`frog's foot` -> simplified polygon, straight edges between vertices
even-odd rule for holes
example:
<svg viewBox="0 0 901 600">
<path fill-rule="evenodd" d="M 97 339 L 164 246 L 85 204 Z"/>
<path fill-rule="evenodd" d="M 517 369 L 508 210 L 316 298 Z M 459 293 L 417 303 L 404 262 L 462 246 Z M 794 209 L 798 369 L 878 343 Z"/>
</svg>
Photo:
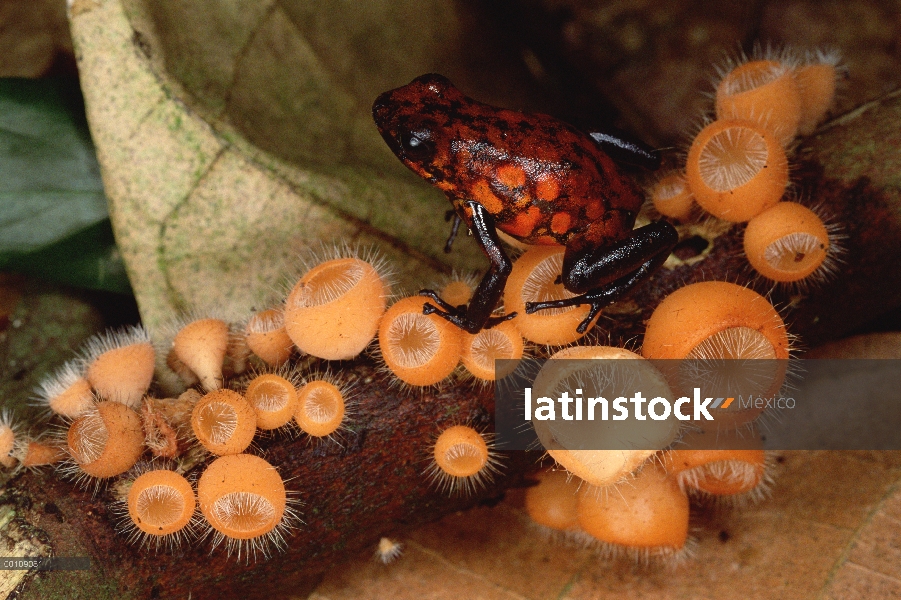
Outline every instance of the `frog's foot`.
<svg viewBox="0 0 901 600">
<path fill-rule="evenodd" d="M 559 308 L 582 305 L 590 305 L 589 313 L 576 329 L 579 334 L 584 333 L 601 310 L 625 296 L 634 286 L 640 280 L 645 277 L 650 265 L 645 265 L 634 273 L 613 282 L 605 286 L 593 289 L 581 295 L 559 300 L 540 302 L 526 302 L 525 309 L 528 315 L 540 310 Z"/>
<path fill-rule="evenodd" d="M 507 321 L 512 319 L 517 316 L 517 312 L 513 312 L 505 315 L 491 316 L 487 321 L 484 327 L 485 329 L 489 329 L 499 324 Z"/>
<path fill-rule="evenodd" d="M 420 290 L 419 295 L 430 298 L 435 304 L 426 303 L 423 307 L 423 315 L 435 314 L 473 335 L 484 329 L 490 328 L 500 323 L 514 318 L 517 313 L 510 313 L 506 315 L 488 317 L 483 323 L 477 323 L 470 319 L 468 315 L 467 305 L 454 306 L 441 299 L 438 293 L 433 290 L 426 289 Z"/>
<path fill-rule="evenodd" d="M 448 314 L 459 314 L 465 312 L 466 305 L 454 306 L 443 300 L 437 291 L 429 289 L 423 289 L 418 292 L 419 296 L 427 297 L 432 300 L 436 306 Z M 433 305 L 430 312 L 424 312 L 424 314 L 441 313 Z"/>
<path fill-rule="evenodd" d="M 576 330 L 580 334 L 585 332 L 591 323 L 601 310 L 615 301 L 604 298 L 593 299 L 592 294 L 597 290 L 593 290 L 585 294 L 562 300 L 541 302 L 527 302 L 525 306 L 525 310 L 527 314 L 532 314 L 540 310 L 556 308 L 562 308 L 587 304 L 590 305 L 588 315 L 581 321 Z"/>
</svg>

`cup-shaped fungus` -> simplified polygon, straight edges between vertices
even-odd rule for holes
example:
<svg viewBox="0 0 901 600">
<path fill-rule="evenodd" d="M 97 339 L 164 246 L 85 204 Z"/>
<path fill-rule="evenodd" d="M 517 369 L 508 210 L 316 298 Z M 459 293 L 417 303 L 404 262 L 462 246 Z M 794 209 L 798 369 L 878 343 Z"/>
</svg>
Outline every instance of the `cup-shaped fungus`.
<svg viewBox="0 0 901 600">
<path fill-rule="evenodd" d="M 684 173 L 678 172 L 670 172 L 659 179 L 652 188 L 650 195 L 654 208 L 663 216 L 682 221 L 690 219 L 694 205 L 694 198 L 686 180 Z"/>
<path fill-rule="evenodd" d="M 295 383 L 287 372 L 261 374 L 250 381 L 244 393 L 244 397 L 256 412 L 256 424 L 259 429 L 266 430 L 276 429 L 287 424 L 294 415 L 298 399 Z"/>
<path fill-rule="evenodd" d="M 348 257 L 326 261 L 313 268 L 302 277 L 290 292 L 285 303 L 284 315 L 286 331 L 293 342 L 300 350 L 317 357 L 329 360 L 343 360 L 355 357 L 368 345 L 375 335 L 386 306 L 387 286 L 373 265 L 358 258 Z"/>
<path fill-rule="evenodd" d="M 257 417 L 254 409 L 240 393 L 224 389 L 211 392 L 202 397 L 193 408 L 191 419 L 191 427 L 199 442 L 210 452 L 217 455 L 227 455 L 243 453 L 250 444 L 256 431 Z"/>
<path fill-rule="evenodd" d="M 285 328 L 284 315 L 281 309 L 268 309 L 253 315 L 247 322 L 245 329 L 245 338 L 248 348 L 258 357 L 271 366 L 277 366 L 283 364 L 290 358 L 294 345 Z"/>
<path fill-rule="evenodd" d="M 346 414 L 346 391 L 341 388 L 331 381 L 324 379 L 312 379 L 302 386 L 298 393 L 298 398 L 293 416 L 299 428 L 309 435 L 318 438 L 329 437 L 336 433 L 341 426 Z"/>
<path fill-rule="evenodd" d="M 68 450 L 77 466 L 70 471 L 76 478 L 81 479 L 82 474 L 99 479 L 113 477 L 129 470 L 137 461 L 144 449 L 144 434 L 141 424 L 141 418 L 135 411 L 118 402 L 107 401 L 97 403 L 94 407 L 72 422 L 67 433 Z"/>
<path fill-rule="evenodd" d="M 443 493 L 469 495 L 490 483 L 499 471 L 499 462 L 492 445 L 485 436 L 469 426 L 457 425 L 444 430 L 438 437 L 432 450 L 432 460 L 426 472 L 429 479 Z"/>
<path fill-rule="evenodd" d="M 19 462 L 22 467 L 35 469 L 40 467 L 52 465 L 63 461 L 66 457 L 66 450 L 57 443 L 24 437 L 20 436 L 13 450 L 13 455 Z"/>
<path fill-rule="evenodd" d="M 559 283 L 554 283 L 562 271 L 564 248 L 553 246 L 538 246 L 528 250 L 515 261 L 504 291 L 504 306 L 507 313 L 518 313 L 513 322 L 524 338 L 537 344 L 562 345 L 572 343 L 583 336 L 576 329 L 587 315 L 590 307 L 586 305 L 547 309 L 527 314 L 524 307 L 527 302 L 539 302 L 568 299 L 576 296 Z"/>
<path fill-rule="evenodd" d="M 216 534 L 213 541 L 214 548 L 225 540 L 228 554 L 246 552 L 248 556 L 259 552 L 268 557 L 270 545 L 280 546 L 284 544 L 283 531 L 288 525 L 285 519 L 286 513 L 290 514 L 287 507 L 287 496 L 283 481 L 274 467 L 262 458 L 246 454 L 236 454 L 218 458 L 206 468 L 197 483 L 197 498 L 201 512 Z"/>
<path fill-rule="evenodd" d="M 123 528 L 127 533 L 130 542 L 153 547 L 158 550 L 161 546 L 176 547 L 185 539 L 194 535 L 194 526 L 193 519 L 196 509 L 196 499 L 191 485 L 182 475 L 167 469 L 154 469 L 146 472 L 137 477 L 132 483 L 126 500 L 128 519 Z"/>
<path fill-rule="evenodd" d="M 663 300 L 649 319 L 642 349 L 643 357 L 654 359 L 682 359 L 691 355 L 701 343 L 715 335 L 733 328 L 751 329 L 756 343 L 749 347 L 748 353 L 735 353 L 733 348 L 723 346 L 722 358 L 767 358 L 788 359 L 789 343 L 784 324 L 778 313 L 766 299 L 752 290 L 736 284 L 719 281 L 710 281 L 691 284 L 678 289 Z"/>
<path fill-rule="evenodd" d="M 672 467 L 668 466 L 676 474 L 679 485 L 684 489 L 694 489 L 714 495 L 732 496 L 751 492 L 759 487 L 765 480 L 766 460 L 763 450 L 734 449 L 736 450 L 674 450 L 671 457 Z"/>
<path fill-rule="evenodd" d="M 657 557 L 671 557 L 682 552 L 688 540 L 689 502 L 687 495 L 681 490 L 676 482 L 654 463 L 648 463 L 634 478 L 613 488 L 583 487 L 579 494 L 578 512 L 579 524 L 585 532 L 604 543 L 614 545 L 610 548 L 614 553 L 619 549 L 641 561 Z"/>
<path fill-rule="evenodd" d="M 795 68 L 794 74 L 801 100 L 801 117 L 798 129 L 800 134 L 805 135 L 812 133 L 816 126 L 825 117 L 835 98 L 839 70 L 840 56 L 835 52 L 818 51 L 809 55 L 803 63 Z"/>
<path fill-rule="evenodd" d="M 740 434 L 737 430 L 723 432 L 715 429 L 691 432 L 682 439 L 678 448 L 665 453 L 662 463 L 667 471 L 674 476 L 682 489 L 689 493 L 698 492 L 714 496 L 756 501 L 762 499 L 769 490 L 770 479 L 767 472 L 767 458 L 762 446 L 761 437 L 743 429 Z"/>
<path fill-rule="evenodd" d="M 658 398 L 671 399 L 673 395 L 662 374 L 653 365 L 636 354 L 622 348 L 578 346 L 565 349 L 556 353 L 543 365 L 532 386 L 533 408 L 531 421 L 540 441 L 551 457 L 568 471 L 592 485 L 601 487 L 615 483 L 625 478 L 659 450 L 670 444 L 679 434 L 679 422 L 674 415 L 660 413 L 653 400 Z M 598 412 L 612 414 L 609 404 L 619 397 L 632 398 L 639 392 L 648 403 L 648 417 L 654 403 L 655 416 L 649 419 L 633 415 L 628 421 L 611 420 Z M 568 419 L 565 414 L 548 413 L 565 393 L 570 399 Z M 550 405 L 542 404 L 542 400 L 550 400 Z"/>
<path fill-rule="evenodd" d="M 797 132 L 802 112 L 801 98 L 793 69 L 779 62 L 771 60 L 753 60 L 740 65 L 729 72 L 719 83 L 716 90 L 716 113 L 718 119 L 741 119 L 754 122 L 774 135 L 780 144 L 784 146 L 791 142 Z"/>
<path fill-rule="evenodd" d="M 52 374 L 42 379 L 37 389 L 37 404 L 44 406 L 54 413 L 69 419 L 76 418 L 93 407 L 94 398 L 90 383 L 84 376 L 84 370 L 81 361 L 73 360 L 66 363 Z"/>
<path fill-rule="evenodd" d="M 222 387 L 223 377 L 222 371 L 225 358 L 229 346 L 230 330 L 228 323 L 220 319 L 210 318 L 205 318 L 190 322 L 180 329 L 173 340 L 173 351 L 176 358 L 196 375 L 205 390 L 209 391 L 216 390 Z"/>
<path fill-rule="evenodd" d="M 821 219 L 810 209 L 794 202 L 780 202 L 750 220 L 744 234 L 744 250 L 749 261 L 756 271 L 768 279 L 779 282 L 798 282 L 820 273 L 829 273 L 829 266 L 825 264 L 829 255 L 831 242 L 828 229 Z"/>
<path fill-rule="evenodd" d="M 455 279 L 446 283 L 440 290 L 439 295 L 444 301 L 453 306 L 458 306 L 467 304 L 471 299 L 473 291 L 473 287 L 470 282 L 462 279 Z"/>
<path fill-rule="evenodd" d="M 403 554 L 403 543 L 387 537 L 381 537 L 376 549 L 375 556 L 376 559 L 383 564 L 387 565 L 393 562 Z"/>
<path fill-rule="evenodd" d="M 524 346 L 522 338 L 516 326 L 510 320 L 498 324 L 489 329 L 484 329 L 476 334 L 462 333 L 462 351 L 461 360 L 465 368 L 476 378 L 487 381 L 494 381 L 497 375 L 495 360 L 509 360 L 514 361 L 522 358 Z M 513 370 L 508 368 L 506 373 L 501 372 L 499 376 L 503 377 Z"/>
<path fill-rule="evenodd" d="M 573 531 L 579 529 L 578 516 L 578 507 L 580 480 L 561 470 L 546 470 L 535 474 L 538 481 L 537 485 L 527 488 L 525 496 L 525 509 L 531 520 L 538 524 L 556 531 Z"/>
<path fill-rule="evenodd" d="M 789 356 L 789 340 L 783 320 L 767 300 L 754 291 L 732 283 L 713 281 L 692 284 L 678 289 L 662 301 L 649 319 L 641 352 L 648 359 L 676 359 L 656 362 L 678 395 L 689 395 L 694 387 L 705 388 L 705 395 L 729 397 L 741 390 L 768 398 L 779 390 L 784 380 Z M 718 411 L 716 421 L 721 427 L 746 423 L 758 416 L 763 409 L 742 407 L 733 402 L 731 407 Z"/>
<path fill-rule="evenodd" d="M 423 315 L 423 305 L 428 301 L 425 297 L 413 296 L 399 300 L 388 309 L 379 327 L 379 344 L 381 356 L 387 367 L 398 379 L 412 386 L 425 386 L 435 384 L 449 376 L 459 362 L 462 352 L 461 343 L 462 335 L 460 329 L 435 314 Z"/>
<path fill-rule="evenodd" d="M 141 327 L 132 327 L 124 330 L 108 332 L 93 337 L 86 344 L 84 361 L 87 365 L 85 377 L 97 394 L 103 399 L 120 402 L 132 408 L 138 407 L 152 380 L 156 361 L 155 352 L 148 333 Z"/>
<path fill-rule="evenodd" d="M 784 194 L 788 181 L 788 162 L 784 151 L 772 134 L 747 121 L 729 119 L 715 121 L 704 128 L 694 140 L 689 150 L 686 165 L 686 179 L 697 203 L 705 210 L 717 217 L 732 222 L 744 222 L 777 203 Z"/>
<path fill-rule="evenodd" d="M 12 454 L 17 442 L 17 427 L 10 414 L 6 409 L 0 412 L 0 465 L 7 468 L 11 468 L 16 466 L 17 460 Z"/>
</svg>

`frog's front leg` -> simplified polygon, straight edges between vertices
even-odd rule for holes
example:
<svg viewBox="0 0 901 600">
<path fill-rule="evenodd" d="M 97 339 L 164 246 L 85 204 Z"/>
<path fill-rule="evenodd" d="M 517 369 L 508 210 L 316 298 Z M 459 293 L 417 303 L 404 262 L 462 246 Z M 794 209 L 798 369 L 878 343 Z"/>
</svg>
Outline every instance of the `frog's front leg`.
<svg viewBox="0 0 901 600">
<path fill-rule="evenodd" d="M 504 287 L 512 268 L 512 263 L 502 248 L 496 231 L 494 218 L 479 202 L 469 200 L 462 203 L 472 211 L 472 231 L 489 260 L 491 265 L 474 292 L 468 306 L 454 307 L 443 301 L 435 290 L 421 290 L 419 294 L 431 298 L 438 306 L 426 302 L 423 309 L 424 314 L 436 314 L 464 330 L 474 334 L 485 328 L 514 317 L 516 313 L 495 317 L 491 316 L 503 293 Z"/>
<path fill-rule="evenodd" d="M 455 210 L 451 209 L 446 212 L 445 217 L 445 221 L 453 220 L 450 233 L 446 241 L 444 249 L 444 253 L 450 253 L 454 242 L 457 236 L 458 230 L 462 220 Z"/>
<path fill-rule="evenodd" d="M 526 303 L 526 312 L 530 314 L 540 310 L 586 304 L 591 306 L 588 316 L 578 326 L 577 331 L 582 334 L 601 309 L 620 299 L 662 265 L 679 239 L 677 232 L 669 223 L 662 221 L 650 224 L 633 231 L 628 237 L 610 244 L 598 247 L 583 247 L 577 239 L 568 245 L 564 256 L 562 282 L 565 288 L 580 295 L 565 300 Z"/>
</svg>

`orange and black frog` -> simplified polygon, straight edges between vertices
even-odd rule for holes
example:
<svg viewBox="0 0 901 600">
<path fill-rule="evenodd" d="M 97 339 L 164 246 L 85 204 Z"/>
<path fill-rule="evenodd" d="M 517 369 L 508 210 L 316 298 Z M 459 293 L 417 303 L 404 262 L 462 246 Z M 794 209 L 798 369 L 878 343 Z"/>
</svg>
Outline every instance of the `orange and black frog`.
<svg viewBox="0 0 901 600">
<path fill-rule="evenodd" d="M 468 306 L 450 306 L 431 290 L 420 291 L 435 302 L 425 304 L 424 312 L 437 314 L 472 334 L 516 315 L 493 316 L 512 266 L 497 236 L 497 229 L 527 244 L 565 246 L 561 283 L 577 296 L 564 300 L 526 304 L 526 312 L 583 304 L 591 304 L 591 310 L 578 329 L 583 332 L 602 308 L 619 299 L 662 264 L 679 238 L 673 226 L 661 221 L 633 230 L 634 221 L 644 199 L 640 187 L 618 168 L 611 156 L 623 163 L 654 169 L 659 165 L 659 155 L 636 143 L 600 133 L 586 133 L 548 115 L 523 113 L 489 106 L 467 97 L 442 75 L 426 74 L 404 86 L 381 94 L 373 105 L 374 120 L 387 145 L 407 167 L 446 193 L 453 206 L 454 224 L 445 250 L 449 250 L 461 220 L 466 223 L 492 264 L 475 291 Z"/>
</svg>

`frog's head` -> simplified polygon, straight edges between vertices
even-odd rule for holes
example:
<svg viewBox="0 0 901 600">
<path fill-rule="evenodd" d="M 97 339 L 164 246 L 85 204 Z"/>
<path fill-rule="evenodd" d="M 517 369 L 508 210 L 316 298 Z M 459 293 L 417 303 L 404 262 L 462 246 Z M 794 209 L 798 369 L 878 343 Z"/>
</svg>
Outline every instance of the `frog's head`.
<svg viewBox="0 0 901 600">
<path fill-rule="evenodd" d="M 401 161 L 417 174 L 435 184 L 440 184 L 445 179 L 442 172 L 450 151 L 449 123 L 455 107 L 467 100 L 444 75 L 426 74 L 415 79 L 405 86 L 388 91 L 380 95 L 373 104 L 373 118 L 380 133 L 389 147 Z"/>
</svg>

